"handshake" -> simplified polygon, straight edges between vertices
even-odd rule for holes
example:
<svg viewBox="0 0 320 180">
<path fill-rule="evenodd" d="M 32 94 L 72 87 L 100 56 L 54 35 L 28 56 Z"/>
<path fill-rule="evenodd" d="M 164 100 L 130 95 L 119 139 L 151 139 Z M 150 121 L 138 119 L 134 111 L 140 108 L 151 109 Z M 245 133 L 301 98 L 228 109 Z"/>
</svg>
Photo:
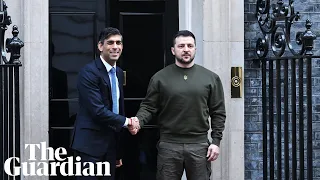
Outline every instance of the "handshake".
<svg viewBox="0 0 320 180">
<path fill-rule="evenodd" d="M 140 129 L 140 125 L 139 120 L 137 117 L 131 117 L 130 119 L 129 117 L 128 128 L 128 129 L 132 135 L 136 135 Z"/>
</svg>

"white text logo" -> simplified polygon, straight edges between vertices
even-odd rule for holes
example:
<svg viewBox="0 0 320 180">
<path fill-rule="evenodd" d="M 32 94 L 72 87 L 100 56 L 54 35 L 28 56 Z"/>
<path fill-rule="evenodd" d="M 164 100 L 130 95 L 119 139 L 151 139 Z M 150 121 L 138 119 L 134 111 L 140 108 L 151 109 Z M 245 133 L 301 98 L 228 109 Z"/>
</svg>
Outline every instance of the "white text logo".
<svg viewBox="0 0 320 180">
<path fill-rule="evenodd" d="M 4 164 L 4 169 L 7 174 L 11 176 L 16 176 L 20 175 L 27 176 L 57 176 L 57 167 L 61 175 L 66 176 L 111 176 L 110 171 L 110 162 L 99 162 L 95 163 L 89 162 L 81 162 L 81 158 L 79 156 L 75 158 L 71 156 L 62 158 L 63 155 L 67 155 L 67 149 L 60 147 L 55 150 L 50 147 L 46 147 L 46 142 L 42 142 L 39 144 L 26 144 L 25 149 L 29 148 L 30 151 L 28 161 L 26 162 L 20 162 L 20 158 L 16 157 L 12 157 L 7 159 Z M 40 152 L 40 158 L 37 159 L 36 152 L 39 148 Z M 21 164 L 17 166 L 18 162 Z M 56 161 L 54 162 L 48 162 L 50 161 Z"/>
</svg>

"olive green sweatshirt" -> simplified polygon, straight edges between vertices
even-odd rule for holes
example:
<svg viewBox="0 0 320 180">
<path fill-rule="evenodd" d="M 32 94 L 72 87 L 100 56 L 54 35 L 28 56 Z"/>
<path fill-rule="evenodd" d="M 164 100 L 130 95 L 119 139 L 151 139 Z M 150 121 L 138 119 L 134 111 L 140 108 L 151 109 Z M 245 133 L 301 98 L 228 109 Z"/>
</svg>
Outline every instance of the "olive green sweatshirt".
<svg viewBox="0 0 320 180">
<path fill-rule="evenodd" d="M 225 127 L 226 112 L 225 111 L 224 94 L 222 84 L 218 75 L 201 66 L 195 64 L 190 68 L 182 68 L 173 63 L 158 72 L 151 78 L 148 88 L 146 97 L 141 104 L 137 116 L 140 122 L 141 127 L 149 122 L 152 118 L 157 118 L 157 123 L 160 129 L 160 140 L 162 141 L 178 143 L 196 143 L 207 142 L 208 140 L 207 134 L 210 127 L 208 118 L 211 117 L 212 139 L 212 144 L 219 146 L 222 138 L 222 134 Z"/>
</svg>

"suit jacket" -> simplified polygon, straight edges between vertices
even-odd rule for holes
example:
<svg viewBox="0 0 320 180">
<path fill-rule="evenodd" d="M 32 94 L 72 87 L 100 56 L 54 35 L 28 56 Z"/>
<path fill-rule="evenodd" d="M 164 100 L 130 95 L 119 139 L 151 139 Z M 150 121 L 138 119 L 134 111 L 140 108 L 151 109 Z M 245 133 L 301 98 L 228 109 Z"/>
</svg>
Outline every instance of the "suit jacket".
<svg viewBox="0 0 320 180">
<path fill-rule="evenodd" d="M 117 159 L 120 159 L 121 154 L 119 141 L 120 133 L 124 124 L 126 119 L 124 115 L 124 106 L 123 83 L 124 76 L 121 68 L 117 67 L 116 71 L 120 93 L 119 104 L 119 114 L 114 114 L 112 111 L 112 101 L 110 80 L 106 68 L 99 57 L 97 59 L 86 65 L 79 73 L 77 86 L 79 94 L 79 111 L 74 126 L 71 142 L 71 148 L 94 157 L 101 157 L 107 153 L 107 149 L 111 146 L 117 147 Z"/>
</svg>

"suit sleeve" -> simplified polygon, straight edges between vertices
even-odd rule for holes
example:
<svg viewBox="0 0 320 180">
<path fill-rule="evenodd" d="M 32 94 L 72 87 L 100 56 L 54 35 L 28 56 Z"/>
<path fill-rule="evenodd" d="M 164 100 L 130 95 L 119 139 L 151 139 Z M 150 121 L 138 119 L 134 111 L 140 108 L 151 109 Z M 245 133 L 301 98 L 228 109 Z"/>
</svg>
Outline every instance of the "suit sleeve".
<svg viewBox="0 0 320 180">
<path fill-rule="evenodd" d="M 86 107 L 94 122 L 95 121 L 101 124 L 106 126 L 110 125 L 117 128 L 118 132 L 121 129 L 125 122 L 125 117 L 114 113 L 111 111 L 103 104 L 102 99 L 101 93 L 99 88 L 99 84 L 100 78 L 97 74 L 94 73 L 92 69 L 88 68 L 84 68 L 79 74 L 78 85 L 79 96 L 81 101 L 81 105 Z"/>
</svg>

